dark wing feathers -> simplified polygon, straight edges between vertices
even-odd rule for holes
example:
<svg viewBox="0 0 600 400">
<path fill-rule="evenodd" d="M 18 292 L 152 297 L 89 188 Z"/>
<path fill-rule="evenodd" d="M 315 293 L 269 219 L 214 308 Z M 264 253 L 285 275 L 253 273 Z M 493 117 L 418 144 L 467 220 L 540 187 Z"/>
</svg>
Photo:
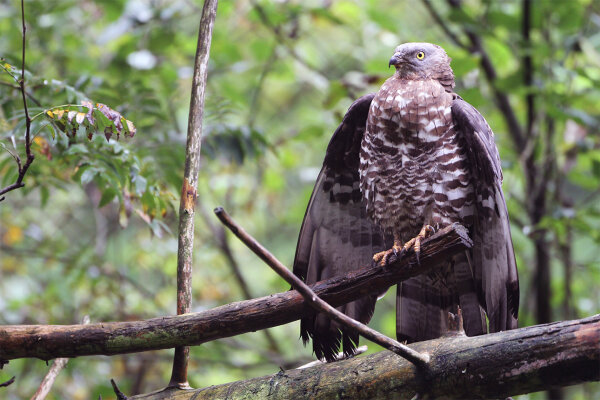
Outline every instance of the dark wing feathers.
<svg viewBox="0 0 600 400">
<path fill-rule="evenodd" d="M 502 175 L 499 156 L 491 129 L 476 109 L 457 96 L 452 106 L 455 129 L 467 151 L 476 193 L 476 213 L 471 234 L 474 244 L 473 249 L 454 258 L 451 269 L 441 267 L 440 271 L 454 271 L 440 280 L 432 276 L 419 276 L 403 282 L 398 288 L 397 321 L 398 339 L 412 341 L 438 337 L 446 330 L 447 311 L 455 311 L 458 304 L 463 311 L 465 330 L 469 336 L 484 333 L 486 329 L 482 308 L 487 312 L 490 332 L 515 328 L 517 324 L 519 293 L 518 279 L 506 205 L 501 187 Z M 329 144 L 324 162 L 313 191 L 300 232 L 293 271 L 309 284 L 348 272 L 370 263 L 373 254 L 390 246 L 382 231 L 370 221 L 365 212 L 359 187 L 359 152 L 370 105 L 374 95 L 370 94 L 360 98 L 352 104 Z M 358 342 L 358 336 L 345 330 L 324 315 L 315 313 L 301 319 L 301 337 L 305 343 L 312 337 L 314 352 L 318 358 L 334 359 L 341 344 L 346 354 L 351 354 Z M 339 307 L 340 311 L 366 324 L 373 314 L 376 299 L 380 292 Z"/>
<path fill-rule="evenodd" d="M 342 122 L 335 132 L 328 146 L 326 156 L 311 197 L 300 232 L 294 264 L 293 272 L 309 284 L 343 274 L 369 264 L 374 253 L 385 248 L 382 231 L 369 220 L 361 203 L 362 199 L 359 187 L 359 177 L 358 173 L 360 144 L 365 130 L 369 107 L 374 95 L 370 94 L 360 98 L 351 105 Z M 313 314 L 301 319 L 301 337 L 305 343 L 312 337 L 314 351 L 318 358 L 334 359 L 342 342 L 345 354 L 352 354 L 358 340 L 358 336 L 345 330 L 322 314 Z M 368 322 L 373 314 L 375 301 L 380 292 L 339 307 L 340 311 L 364 323 Z"/>
<path fill-rule="evenodd" d="M 463 139 L 466 146 L 477 198 L 475 221 L 471 234 L 474 244 L 472 251 L 472 265 L 480 300 L 488 316 L 490 332 L 495 332 L 508 329 L 516 328 L 517 324 L 519 297 L 518 277 L 505 200 L 501 189 L 502 175 L 499 155 L 494 140 L 494 135 L 486 121 L 475 108 L 457 96 L 453 103 L 452 108 L 456 131 Z"/>
</svg>

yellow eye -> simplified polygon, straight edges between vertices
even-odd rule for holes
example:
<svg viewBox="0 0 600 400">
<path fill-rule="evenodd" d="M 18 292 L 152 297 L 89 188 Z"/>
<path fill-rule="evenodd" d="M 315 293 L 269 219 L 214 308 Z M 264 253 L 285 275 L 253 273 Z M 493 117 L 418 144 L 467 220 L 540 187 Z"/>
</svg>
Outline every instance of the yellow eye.
<svg viewBox="0 0 600 400">
<path fill-rule="evenodd" d="M 425 53 L 421 51 L 417 53 L 416 56 L 417 59 L 422 60 L 425 58 Z"/>
</svg>

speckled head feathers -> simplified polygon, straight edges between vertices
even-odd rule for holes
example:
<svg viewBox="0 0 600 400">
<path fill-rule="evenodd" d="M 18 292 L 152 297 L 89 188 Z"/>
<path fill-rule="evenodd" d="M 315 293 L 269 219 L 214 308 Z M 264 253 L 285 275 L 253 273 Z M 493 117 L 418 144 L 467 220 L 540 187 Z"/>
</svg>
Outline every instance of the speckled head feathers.
<svg viewBox="0 0 600 400">
<path fill-rule="evenodd" d="M 394 65 L 396 69 L 396 73 L 403 79 L 437 79 L 446 87 L 450 89 L 454 87 L 454 76 L 450 64 L 451 60 L 442 47 L 429 43 L 404 43 L 396 48 L 394 54 L 390 60 L 389 65 Z"/>
</svg>

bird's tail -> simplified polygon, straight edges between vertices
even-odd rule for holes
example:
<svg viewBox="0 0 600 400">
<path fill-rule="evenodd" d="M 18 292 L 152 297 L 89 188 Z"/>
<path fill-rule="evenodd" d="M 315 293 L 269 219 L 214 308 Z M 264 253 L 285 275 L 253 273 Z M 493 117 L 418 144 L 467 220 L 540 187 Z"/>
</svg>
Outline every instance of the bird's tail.
<svg viewBox="0 0 600 400">
<path fill-rule="evenodd" d="M 465 331 L 470 336 L 482 334 L 486 331 L 485 316 L 479 304 L 467 253 L 456 256 L 446 267 L 434 268 L 436 272 L 429 275 L 421 275 L 405 281 L 398 285 L 397 298 L 397 313 L 396 324 L 398 341 L 414 342 L 432 339 L 442 336 L 448 329 L 448 312 L 456 313 L 459 305 L 462 311 Z"/>
</svg>

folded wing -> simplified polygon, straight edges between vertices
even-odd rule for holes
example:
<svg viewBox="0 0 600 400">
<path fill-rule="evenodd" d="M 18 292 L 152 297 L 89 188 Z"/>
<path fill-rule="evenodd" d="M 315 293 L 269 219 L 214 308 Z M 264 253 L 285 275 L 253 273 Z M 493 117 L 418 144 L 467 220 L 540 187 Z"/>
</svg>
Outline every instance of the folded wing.
<svg viewBox="0 0 600 400">
<path fill-rule="evenodd" d="M 471 234 L 474 244 L 471 252 L 472 266 L 480 303 L 488 315 L 490 333 L 515 328 L 517 324 L 519 300 L 519 288 L 517 271 L 506 205 L 501 186 L 502 182 L 502 174 L 499 155 L 494 140 L 494 135 L 486 121 L 476 109 L 458 96 L 453 102 L 452 109 L 457 134 L 461 135 L 466 147 L 476 192 L 476 213 Z"/>
<path fill-rule="evenodd" d="M 384 249 L 385 245 L 382 231 L 370 221 L 365 212 L 359 187 L 359 178 L 358 171 L 360 146 L 365 129 L 369 108 L 374 95 L 370 94 L 360 98 L 351 105 L 342 122 L 335 132 L 329 144 L 322 168 L 316 182 L 301 228 L 294 263 L 293 272 L 309 284 L 336 276 L 342 275 L 371 263 L 373 254 Z M 305 344 L 312 337 L 315 355 L 321 359 L 334 360 L 341 343 L 345 354 L 352 354 L 358 342 L 358 335 L 348 331 L 322 314 L 315 313 L 301 319 L 301 336 Z M 367 323 L 372 316 L 376 299 L 382 293 L 375 293 L 337 308 L 354 319 Z"/>
</svg>

